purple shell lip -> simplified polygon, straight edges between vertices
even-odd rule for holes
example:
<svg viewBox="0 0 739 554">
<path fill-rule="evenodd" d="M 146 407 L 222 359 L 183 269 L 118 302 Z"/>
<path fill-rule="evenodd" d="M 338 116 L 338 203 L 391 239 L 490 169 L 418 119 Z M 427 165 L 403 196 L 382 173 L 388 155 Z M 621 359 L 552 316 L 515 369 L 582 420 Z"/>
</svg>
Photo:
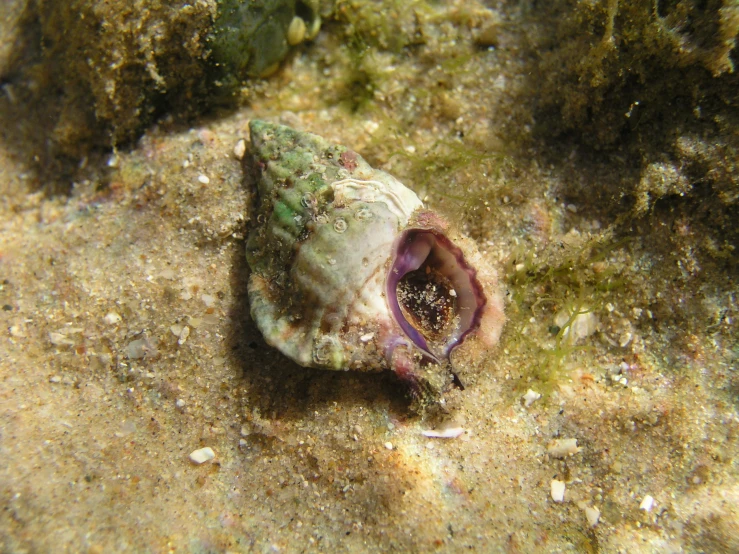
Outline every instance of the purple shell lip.
<svg viewBox="0 0 739 554">
<path fill-rule="evenodd" d="M 467 263 L 461 250 L 444 235 L 433 229 L 406 229 L 396 241 L 393 262 L 386 281 L 386 292 L 388 302 L 392 315 L 408 338 L 420 349 L 438 362 L 442 359 L 448 359 L 453 349 L 464 341 L 466 336 L 478 328 L 486 302 L 485 296 L 481 286 L 476 277 L 476 270 Z M 403 315 L 397 296 L 397 287 L 404 276 L 422 266 L 429 256 L 435 256 L 437 263 L 437 269 L 451 282 L 457 296 L 459 323 L 438 351 L 432 350 L 426 339 Z"/>
</svg>

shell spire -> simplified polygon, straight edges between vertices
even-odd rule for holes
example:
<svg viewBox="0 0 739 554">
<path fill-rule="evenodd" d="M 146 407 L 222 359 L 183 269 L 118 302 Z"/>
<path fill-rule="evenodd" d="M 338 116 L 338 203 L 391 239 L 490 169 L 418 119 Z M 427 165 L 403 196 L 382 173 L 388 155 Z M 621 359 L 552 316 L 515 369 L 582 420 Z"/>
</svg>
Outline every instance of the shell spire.
<svg viewBox="0 0 739 554">
<path fill-rule="evenodd" d="M 302 366 L 337 370 L 394 371 L 402 378 L 425 389 L 440 393 L 451 380 L 448 363 L 452 350 L 474 335 L 489 346 L 497 342 L 504 320 L 502 302 L 493 270 L 484 271 L 485 288 L 479 270 L 471 264 L 483 260 L 471 241 L 455 233 L 440 215 L 425 209 L 416 194 L 386 172 L 374 169 L 358 154 L 344 146 L 332 144 L 317 135 L 258 120 L 250 121 L 251 149 L 246 168 L 256 181 L 256 208 L 247 243 L 247 258 L 251 271 L 248 288 L 251 313 L 266 342 Z"/>
</svg>

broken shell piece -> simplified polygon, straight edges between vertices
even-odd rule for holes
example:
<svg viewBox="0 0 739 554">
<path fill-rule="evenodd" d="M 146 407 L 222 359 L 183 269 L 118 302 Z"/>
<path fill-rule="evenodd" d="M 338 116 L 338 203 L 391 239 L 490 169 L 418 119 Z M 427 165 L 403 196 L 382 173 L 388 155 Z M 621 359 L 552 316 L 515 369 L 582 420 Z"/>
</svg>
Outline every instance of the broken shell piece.
<svg viewBox="0 0 739 554">
<path fill-rule="evenodd" d="M 567 339 L 569 343 L 573 344 L 594 334 L 598 328 L 598 318 L 588 307 L 581 307 L 577 308 L 566 308 L 561 311 L 554 317 L 554 324 L 563 329 L 562 337 Z"/>
<path fill-rule="evenodd" d="M 114 325 L 118 323 L 122 320 L 121 316 L 118 313 L 114 312 L 110 312 L 104 316 L 104 321 L 109 325 Z"/>
<path fill-rule="evenodd" d="M 565 482 L 557 480 L 551 480 L 551 496 L 553 501 L 560 503 L 564 501 L 564 498 L 566 486 Z"/>
<path fill-rule="evenodd" d="M 522 397 L 524 401 L 524 406 L 528 408 L 537 400 L 541 398 L 541 394 L 529 388 L 525 395 Z"/>
<path fill-rule="evenodd" d="M 62 346 L 71 345 L 75 343 L 71 340 L 64 334 L 57 332 L 49 332 L 49 339 L 52 344 L 56 346 Z"/>
<path fill-rule="evenodd" d="M 650 512 L 651 511 L 653 507 L 655 502 L 653 497 L 650 495 L 646 495 L 640 504 L 639 508 L 644 511 L 646 512 Z"/>
<path fill-rule="evenodd" d="M 244 139 L 240 139 L 234 147 L 233 151 L 234 155 L 238 160 L 242 160 L 245 154 L 246 150 L 246 142 Z"/>
<path fill-rule="evenodd" d="M 576 454 L 581 450 L 577 445 L 577 439 L 556 439 L 547 446 L 547 451 L 549 455 L 555 458 L 564 458 Z"/>
<path fill-rule="evenodd" d="M 587 521 L 590 526 L 593 527 L 597 525 L 599 521 L 600 516 L 600 512 L 597 508 L 593 507 L 585 507 L 584 510 Z"/>
<path fill-rule="evenodd" d="M 184 326 L 179 334 L 178 341 L 178 345 L 182 346 L 183 345 L 184 345 L 188 338 L 190 334 L 190 329 L 188 326 Z"/>
<path fill-rule="evenodd" d="M 450 427 L 445 429 L 437 430 L 423 430 L 422 433 L 425 437 L 434 438 L 442 438 L 446 439 L 451 438 L 456 438 L 462 435 L 465 431 L 465 429 L 461 427 Z"/>
<path fill-rule="evenodd" d="M 199 465 L 203 463 L 211 460 L 215 458 L 215 454 L 212 448 L 208 447 L 204 447 L 196 450 L 192 452 L 189 456 L 190 460 L 195 463 Z"/>
</svg>

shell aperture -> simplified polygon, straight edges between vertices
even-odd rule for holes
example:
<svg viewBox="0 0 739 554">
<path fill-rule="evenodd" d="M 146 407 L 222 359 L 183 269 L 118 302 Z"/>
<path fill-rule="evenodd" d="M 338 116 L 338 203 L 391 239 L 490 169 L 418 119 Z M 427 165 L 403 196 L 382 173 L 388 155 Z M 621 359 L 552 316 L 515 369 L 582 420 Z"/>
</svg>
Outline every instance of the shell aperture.
<svg viewBox="0 0 739 554">
<path fill-rule="evenodd" d="M 447 358 L 453 348 L 478 326 L 486 304 L 486 298 L 477 279 L 475 270 L 466 263 L 461 250 L 442 234 L 426 229 L 409 229 L 402 233 L 396 249 L 393 264 L 387 280 L 387 298 L 394 316 L 404 331 L 418 347 L 438 359 Z"/>
<path fill-rule="evenodd" d="M 247 258 L 251 271 L 248 288 L 251 316 L 267 342 L 300 365 L 327 369 L 373 371 L 392 369 L 405 380 L 439 392 L 451 381 L 448 363 L 451 350 L 479 334 L 487 345 L 496 343 L 504 318 L 494 270 L 487 270 L 485 293 L 480 279 L 481 273 L 469 262 L 473 257 L 478 267 L 482 259 L 471 241 L 457 234 L 440 215 L 425 209 L 415 193 L 384 171 L 373 169 L 359 154 L 309 133 L 258 120 L 250 121 L 251 149 L 244 161 L 246 173 L 256 181 L 255 210 L 247 242 Z"/>
</svg>

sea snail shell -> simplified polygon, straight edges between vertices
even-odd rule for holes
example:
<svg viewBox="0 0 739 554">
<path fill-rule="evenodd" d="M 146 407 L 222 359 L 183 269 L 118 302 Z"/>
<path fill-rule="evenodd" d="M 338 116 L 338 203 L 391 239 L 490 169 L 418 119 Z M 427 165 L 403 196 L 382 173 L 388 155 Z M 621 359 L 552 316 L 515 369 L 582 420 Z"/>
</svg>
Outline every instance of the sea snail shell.
<svg viewBox="0 0 739 554">
<path fill-rule="evenodd" d="M 387 173 L 371 168 L 358 154 L 345 147 L 331 144 L 319 136 L 259 120 L 250 121 L 251 149 L 244 167 L 256 183 L 255 213 L 247 242 L 247 258 L 251 271 L 248 287 L 251 315 L 267 342 L 300 365 L 327 369 L 372 371 L 391 369 L 408 382 L 439 391 L 449 382 L 448 360 L 453 349 L 472 338 L 488 348 L 497 342 L 504 320 L 501 297 L 494 270 L 488 268 L 472 241 L 458 234 L 440 215 L 425 209 L 416 194 Z"/>
</svg>

